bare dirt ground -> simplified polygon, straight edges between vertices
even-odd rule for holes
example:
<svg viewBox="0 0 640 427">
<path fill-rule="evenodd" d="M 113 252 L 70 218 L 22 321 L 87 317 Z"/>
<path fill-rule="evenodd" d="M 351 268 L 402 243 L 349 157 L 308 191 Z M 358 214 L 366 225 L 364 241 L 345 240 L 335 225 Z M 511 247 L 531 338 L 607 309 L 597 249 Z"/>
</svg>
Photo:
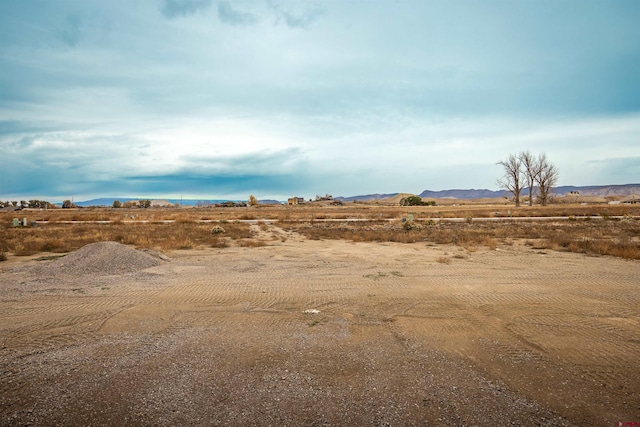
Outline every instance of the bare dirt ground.
<svg viewBox="0 0 640 427">
<path fill-rule="evenodd" d="M 640 262 L 539 250 L 517 243 L 473 252 L 447 245 L 311 241 L 271 225 L 259 230 L 268 246 L 174 251 L 158 265 L 110 275 L 108 262 L 84 270 L 64 260 L 41 261 L 14 258 L 0 265 L 0 425 L 441 425 L 518 426 L 557 425 L 609 426 L 640 421 Z"/>
</svg>

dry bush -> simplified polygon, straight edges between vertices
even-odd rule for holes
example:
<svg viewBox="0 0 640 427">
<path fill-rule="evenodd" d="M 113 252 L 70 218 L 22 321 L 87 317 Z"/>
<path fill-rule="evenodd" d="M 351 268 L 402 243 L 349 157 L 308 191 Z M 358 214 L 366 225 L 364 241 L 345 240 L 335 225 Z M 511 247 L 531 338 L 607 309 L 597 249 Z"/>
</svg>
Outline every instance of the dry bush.
<svg viewBox="0 0 640 427">
<path fill-rule="evenodd" d="M 211 228 L 211 233 L 214 234 L 219 234 L 224 233 L 226 232 L 224 228 L 223 227 L 219 225 L 216 225 Z"/>
<path fill-rule="evenodd" d="M 239 246 L 244 247 L 261 247 L 266 246 L 266 242 L 262 240 L 254 239 L 242 239 L 238 241 Z"/>
<path fill-rule="evenodd" d="M 20 213 L 0 213 L 0 219 L 5 218 L 7 222 L 13 217 L 27 217 L 32 220 L 56 222 L 65 221 L 130 221 L 133 214 L 134 221 L 143 220 L 159 222 L 163 220 L 190 221 L 197 222 L 203 219 L 255 219 L 255 213 L 259 211 L 260 218 L 288 221 L 308 221 L 313 218 L 341 219 L 352 218 L 377 220 L 384 219 L 398 219 L 411 213 L 417 218 L 466 218 L 552 216 L 575 216 L 578 220 L 596 215 L 605 217 L 631 215 L 640 215 L 640 204 L 632 205 L 609 205 L 603 204 L 575 205 L 524 206 L 517 208 L 510 204 L 477 205 L 470 201 L 458 201 L 459 206 L 452 205 L 424 206 L 411 207 L 411 212 L 399 206 L 391 206 L 357 203 L 346 203 L 342 206 L 325 206 L 316 204 L 292 206 L 274 205 L 253 207 L 250 211 L 246 208 L 218 208 L 214 207 L 200 208 L 152 208 L 148 209 L 132 208 L 114 209 L 110 208 L 25 210 Z"/>
<path fill-rule="evenodd" d="M 217 248 L 226 248 L 230 246 L 228 241 L 224 238 L 216 238 L 211 241 L 210 246 L 210 247 Z"/>
<path fill-rule="evenodd" d="M 192 223 L 194 222 L 194 218 L 186 214 L 182 213 L 181 214 L 175 215 L 174 220 L 177 223 Z"/>
<path fill-rule="evenodd" d="M 608 255 L 631 259 L 640 259 L 640 242 L 636 239 L 640 234 L 640 221 L 636 220 L 613 221 L 609 220 L 590 221 L 528 222 L 521 221 L 456 223 L 446 222 L 424 227 L 420 230 L 406 230 L 398 223 L 356 222 L 346 224 L 334 223 L 287 223 L 286 228 L 300 233 L 311 239 L 340 239 L 358 242 L 366 242 L 370 241 L 411 243 L 416 242 L 431 242 L 443 244 L 455 244 L 472 251 L 478 246 L 494 249 L 506 239 L 523 239 L 534 249 L 551 249 L 598 255 Z"/>
<path fill-rule="evenodd" d="M 441 256 L 435 259 L 439 263 L 447 264 L 451 263 L 451 258 L 450 258 L 446 256 Z"/>
<path fill-rule="evenodd" d="M 456 244 L 469 250 L 479 247 L 494 248 L 514 239 L 526 239 L 534 249 L 553 249 L 597 255 L 609 255 L 632 259 L 640 259 L 640 221 L 626 217 L 622 220 L 611 219 L 615 216 L 640 215 L 640 205 L 557 205 L 514 208 L 508 205 L 412 207 L 411 212 L 397 206 L 379 206 L 350 203 L 343 206 L 259 206 L 259 218 L 280 220 L 279 226 L 302 233 L 312 239 L 343 239 L 358 242 L 364 241 L 425 242 Z M 44 251 L 67 252 L 92 242 L 111 240 L 141 247 L 155 247 L 163 249 L 176 249 L 182 247 L 215 247 L 251 237 L 248 224 L 238 223 L 237 219 L 254 219 L 254 215 L 245 208 L 219 208 L 109 209 L 72 209 L 26 210 L 19 213 L 0 213 L 0 251 L 26 255 Z M 425 220 L 429 218 L 481 218 L 508 215 L 516 216 L 574 216 L 574 221 L 531 222 L 527 221 L 433 223 Z M 9 225 L 13 217 L 26 217 L 31 221 L 51 221 L 36 228 L 14 228 Z M 406 217 L 410 213 L 424 229 L 404 230 L 400 222 L 385 219 Z M 211 226 L 199 222 L 203 219 L 218 219 L 225 229 L 225 240 L 211 233 Z M 333 219 L 357 218 L 370 220 L 361 222 L 309 222 L 310 218 L 322 218 Z M 78 223 L 78 221 L 113 221 L 109 224 Z M 584 220 L 598 214 L 606 220 Z M 161 223 L 172 219 L 176 223 Z M 63 221 L 76 221 L 69 225 Z"/>
<path fill-rule="evenodd" d="M 208 224 L 187 223 L 131 223 L 109 224 L 62 224 L 58 223 L 43 225 L 33 228 L 15 228 L 4 225 L 0 227 L 0 242 L 4 242 L 7 251 L 21 256 L 31 255 L 41 252 L 69 252 L 77 249 L 87 244 L 102 241 L 117 241 L 121 243 L 143 248 L 157 248 L 166 250 L 213 246 L 218 247 L 222 246 L 220 239 L 211 233 L 211 228 Z M 230 240 L 245 239 L 251 237 L 248 224 L 238 223 L 227 223 L 225 227 L 225 236 Z"/>
</svg>

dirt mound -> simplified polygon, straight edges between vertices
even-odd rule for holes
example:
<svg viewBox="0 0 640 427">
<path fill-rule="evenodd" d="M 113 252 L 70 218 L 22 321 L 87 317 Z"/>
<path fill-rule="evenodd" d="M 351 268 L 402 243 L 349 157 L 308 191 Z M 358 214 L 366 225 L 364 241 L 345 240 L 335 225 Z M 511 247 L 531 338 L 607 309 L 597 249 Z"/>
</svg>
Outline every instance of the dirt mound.
<svg viewBox="0 0 640 427">
<path fill-rule="evenodd" d="M 155 253 L 151 251 L 139 251 L 126 245 L 115 242 L 100 242 L 89 244 L 70 254 L 51 263 L 48 267 L 54 269 L 58 269 L 63 273 L 73 275 L 78 275 L 93 274 L 104 275 L 128 273 L 141 270 L 161 264 L 167 258 Z"/>
</svg>

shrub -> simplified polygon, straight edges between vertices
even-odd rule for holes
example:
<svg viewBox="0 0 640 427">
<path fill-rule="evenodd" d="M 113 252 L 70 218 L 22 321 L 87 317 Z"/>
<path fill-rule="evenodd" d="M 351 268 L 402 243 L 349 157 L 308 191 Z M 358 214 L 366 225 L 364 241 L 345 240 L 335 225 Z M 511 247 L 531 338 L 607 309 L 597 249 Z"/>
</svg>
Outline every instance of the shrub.
<svg viewBox="0 0 640 427">
<path fill-rule="evenodd" d="M 216 225 L 211 229 L 211 233 L 214 234 L 218 234 L 225 233 L 225 229 L 221 226 L 220 225 Z"/>
<path fill-rule="evenodd" d="M 410 196 L 402 199 L 400 203 L 402 207 L 403 206 L 418 206 L 423 204 L 421 197 L 414 195 Z"/>
<path fill-rule="evenodd" d="M 403 224 L 403 228 L 407 231 L 411 231 L 414 230 L 418 231 L 423 229 L 423 227 L 421 224 L 410 221 L 408 221 Z"/>
</svg>

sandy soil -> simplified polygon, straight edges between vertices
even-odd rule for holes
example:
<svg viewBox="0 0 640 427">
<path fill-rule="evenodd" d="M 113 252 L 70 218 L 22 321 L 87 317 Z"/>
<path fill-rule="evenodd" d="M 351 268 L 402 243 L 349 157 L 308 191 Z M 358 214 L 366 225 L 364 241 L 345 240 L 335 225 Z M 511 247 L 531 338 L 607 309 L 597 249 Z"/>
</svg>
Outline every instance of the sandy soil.
<svg viewBox="0 0 640 427">
<path fill-rule="evenodd" d="M 63 275 L 47 267 L 58 262 L 16 259 L 0 264 L 0 425 L 9 425 L 415 425 L 605 425 L 640 421 L 640 262 L 531 249 L 520 244 L 472 252 L 454 246 L 310 241 L 271 226 L 261 236 L 269 239 L 269 246 L 179 251 L 168 254 L 171 260 L 158 266 L 119 275 L 97 274 Z"/>
</svg>

